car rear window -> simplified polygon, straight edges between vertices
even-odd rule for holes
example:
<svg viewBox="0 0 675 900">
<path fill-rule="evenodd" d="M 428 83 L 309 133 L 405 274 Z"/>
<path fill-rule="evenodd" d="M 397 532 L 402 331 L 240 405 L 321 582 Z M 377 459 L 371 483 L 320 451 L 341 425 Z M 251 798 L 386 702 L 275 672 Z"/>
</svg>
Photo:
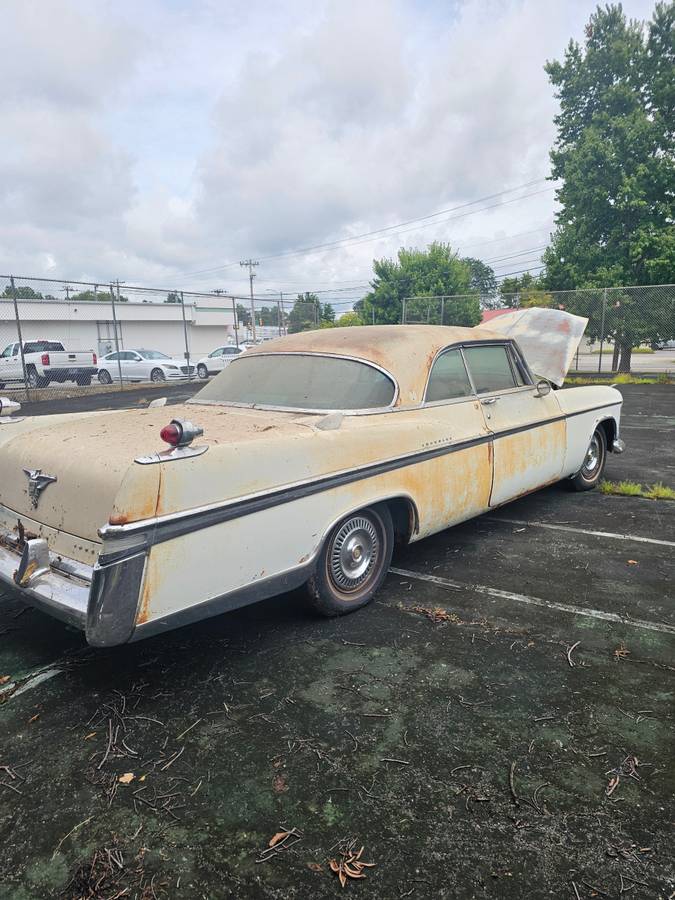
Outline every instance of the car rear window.
<svg viewBox="0 0 675 900">
<path fill-rule="evenodd" d="M 395 386 L 393 380 L 380 370 L 364 362 L 313 354 L 241 354 L 195 397 L 195 402 L 230 402 L 301 409 L 331 409 L 335 410 L 383 408 L 391 405 L 395 396 Z"/>
<path fill-rule="evenodd" d="M 42 352 L 49 351 L 63 351 L 64 348 L 61 342 L 42 340 L 34 341 L 27 342 L 24 346 L 24 353 Z"/>
</svg>

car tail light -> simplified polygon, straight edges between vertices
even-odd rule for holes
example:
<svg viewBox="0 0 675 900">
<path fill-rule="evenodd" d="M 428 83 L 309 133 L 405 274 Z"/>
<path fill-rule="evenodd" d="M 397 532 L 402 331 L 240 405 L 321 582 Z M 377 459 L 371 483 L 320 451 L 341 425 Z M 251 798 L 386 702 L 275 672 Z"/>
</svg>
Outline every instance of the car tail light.
<svg viewBox="0 0 675 900">
<path fill-rule="evenodd" d="M 47 366 L 51 365 L 50 364 L 50 357 L 48 353 L 43 353 L 41 357 L 41 361 L 42 365 Z"/>
<path fill-rule="evenodd" d="M 174 419 L 167 425 L 162 428 L 160 432 L 161 439 L 173 447 L 186 447 L 197 437 L 203 435 L 203 429 L 186 420 L 180 420 Z"/>
<path fill-rule="evenodd" d="M 95 353 L 93 353 L 93 365 L 97 365 L 97 354 Z"/>
<path fill-rule="evenodd" d="M 182 427 L 177 422 L 173 421 L 171 423 L 163 427 L 160 432 L 160 436 L 163 441 L 175 447 L 181 443 L 183 432 Z"/>
</svg>

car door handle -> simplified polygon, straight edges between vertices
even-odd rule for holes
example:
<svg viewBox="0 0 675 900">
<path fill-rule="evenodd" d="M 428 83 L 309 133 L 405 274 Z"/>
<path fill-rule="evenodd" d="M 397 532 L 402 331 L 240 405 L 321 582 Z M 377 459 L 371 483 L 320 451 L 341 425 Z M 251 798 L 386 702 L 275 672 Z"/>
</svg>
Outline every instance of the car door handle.
<svg viewBox="0 0 675 900">
<path fill-rule="evenodd" d="M 497 402 L 499 398 L 497 397 L 490 397 L 492 398 L 488 398 L 481 400 L 482 405 L 491 405 Z"/>
</svg>

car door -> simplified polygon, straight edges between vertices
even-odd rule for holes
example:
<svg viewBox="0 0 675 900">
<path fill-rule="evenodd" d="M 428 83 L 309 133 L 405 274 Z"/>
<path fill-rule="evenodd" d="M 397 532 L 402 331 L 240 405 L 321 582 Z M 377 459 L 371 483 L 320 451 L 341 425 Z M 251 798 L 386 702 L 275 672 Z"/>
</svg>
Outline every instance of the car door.
<svg viewBox="0 0 675 900">
<path fill-rule="evenodd" d="M 5 348 L 0 356 L 0 383 L 4 383 L 8 381 L 13 381 L 22 379 L 22 371 L 21 360 L 18 343 L 12 343 Z"/>
<path fill-rule="evenodd" d="M 125 351 L 122 355 L 123 360 L 122 364 L 125 377 L 131 380 L 148 380 L 150 375 L 151 361 L 146 359 L 134 351 Z"/>
<path fill-rule="evenodd" d="M 434 455 L 434 459 L 424 466 L 424 487 L 415 495 L 420 497 L 419 535 L 429 534 L 470 518 L 488 509 L 492 482 L 492 460 L 489 431 L 486 425 L 479 398 L 475 394 L 467 372 L 461 350 L 455 347 L 446 349 L 436 357 L 430 370 L 423 408 L 405 415 L 415 416 L 421 434 L 427 436 L 423 446 Z"/>
<path fill-rule="evenodd" d="M 493 482 L 489 506 L 496 506 L 557 480 L 562 473 L 566 442 L 566 424 L 555 394 L 540 395 L 510 343 L 492 343 L 465 346 L 463 351 L 475 391 L 479 398 L 487 427 L 494 434 L 493 451 Z"/>
<path fill-rule="evenodd" d="M 208 362 L 208 369 L 209 373 L 217 373 L 221 371 L 224 366 L 223 359 L 223 354 L 226 348 L 220 347 L 215 350 L 209 355 Z"/>
</svg>

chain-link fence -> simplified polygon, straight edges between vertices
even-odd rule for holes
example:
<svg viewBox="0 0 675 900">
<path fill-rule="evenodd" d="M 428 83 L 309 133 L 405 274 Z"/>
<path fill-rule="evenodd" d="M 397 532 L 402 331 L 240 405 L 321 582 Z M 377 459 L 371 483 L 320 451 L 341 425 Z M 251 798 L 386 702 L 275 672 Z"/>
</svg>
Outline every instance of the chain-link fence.
<svg viewBox="0 0 675 900">
<path fill-rule="evenodd" d="M 548 292 L 527 290 L 521 293 L 486 297 L 475 295 L 421 296 L 404 298 L 402 306 L 401 322 L 470 326 L 493 320 L 509 310 L 535 306 L 557 308 L 588 318 L 586 331 L 575 358 L 574 368 L 580 372 L 615 373 L 675 373 L 675 285 L 654 286 L 614 288 Z"/>
<path fill-rule="evenodd" d="M 351 302 L 326 300 L 313 294 L 291 295 L 269 291 L 269 296 L 253 298 L 215 291 L 209 293 L 133 286 L 122 282 L 100 284 L 68 281 L 0 275 L 0 391 L 25 399 L 48 398 L 52 393 L 102 391 L 123 388 L 135 382 L 161 385 L 165 382 L 208 378 L 222 370 L 241 348 L 289 333 L 339 325 L 341 315 L 348 311 L 354 324 Z M 533 291 L 497 296 L 459 295 L 406 297 L 402 304 L 400 322 L 471 326 L 501 315 L 504 311 L 532 306 L 558 307 L 588 318 L 589 323 L 573 367 L 580 372 L 675 373 L 675 285 L 550 292 Z M 379 317 L 357 309 L 360 319 L 375 325 Z"/>
</svg>

